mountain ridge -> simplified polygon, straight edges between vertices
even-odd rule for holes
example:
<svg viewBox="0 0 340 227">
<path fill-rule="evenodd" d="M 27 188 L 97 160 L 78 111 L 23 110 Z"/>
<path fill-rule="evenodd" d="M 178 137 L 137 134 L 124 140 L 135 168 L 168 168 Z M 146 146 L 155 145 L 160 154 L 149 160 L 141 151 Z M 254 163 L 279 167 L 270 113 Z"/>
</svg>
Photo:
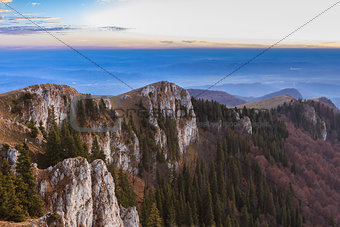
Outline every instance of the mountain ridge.
<svg viewBox="0 0 340 227">
<path fill-rule="evenodd" d="M 138 202 L 143 204 L 143 209 L 155 210 L 148 201 L 153 201 L 160 209 L 171 201 L 179 204 L 188 193 L 177 194 L 177 182 L 181 190 L 196 190 L 197 195 L 204 194 L 201 202 L 190 202 L 190 198 L 178 207 L 180 214 L 174 208 L 174 214 L 180 217 L 181 213 L 190 210 L 198 215 L 206 211 L 209 203 L 216 218 L 216 223 L 221 223 L 226 220 L 220 220 L 215 206 L 218 193 L 213 179 L 220 179 L 215 183 L 229 191 L 227 195 L 236 195 L 224 199 L 231 203 L 236 215 L 230 219 L 237 223 L 242 220 L 243 214 L 255 213 L 243 203 L 254 186 L 258 191 L 263 185 L 257 185 L 260 182 L 258 172 L 249 169 L 251 173 L 256 174 L 249 179 L 240 169 L 249 168 L 243 162 L 249 159 L 249 163 L 258 162 L 267 177 L 275 182 L 275 188 L 286 189 L 290 187 L 288 183 L 292 182 L 291 188 L 297 191 L 297 199 L 313 203 L 312 211 L 303 204 L 303 209 L 307 225 L 313 223 L 314 209 L 319 209 L 326 218 L 318 218 L 317 225 L 322 226 L 332 214 L 339 219 L 327 206 L 333 206 L 336 212 L 338 194 L 334 189 L 338 183 L 337 154 L 336 125 L 332 126 L 332 116 L 327 105 L 321 105 L 319 109 L 314 101 L 297 101 L 294 97 L 287 95 L 257 101 L 257 107 L 264 110 L 252 110 L 250 105 L 245 111 L 240 106 L 236 109 L 214 102 L 197 100 L 191 97 L 188 91 L 171 82 L 161 81 L 117 96 L 121 108 L 136 110 L 117 119 L 121 122 L 121 127 L 116 132 L 86 132 L 79 134 L 74 131 L 70 131 L 75 140 L 79 139 L 87 145 L 91 154 L 96 150 L 102 150 L 107 163 L 94 161 L 92 165 L 98 167 L 103 176 L 108 177 L 108 173 L 103 166 L 118 168 L 134 177 L 141 177 L 146 185 L 137 190 L 146 192 Z M 57 134 L 65 134 L 68 130 L 63 122 L 69 118 L 69 105 L 73 97 L 81 94 L 71 88 L 48 84 L 32 86 L 6 95 L 0 95 L 0 144 L 9 143 L 10 147 L 6 154 L 10 154 L 11 160 L 15 160 L 14 146 L 25 140 L 31 149 L 33 161 L 38 161 L 38 155 L 44 155 L 50 132 L 57 129 Z M 64 176 L 71 172 L 71 176 L 81 185 L 82 175 L 90 177 L 92 171 L 86 159 L 71 157 L 43 170 L 39 183 L 39 190 L 49 202 L 50 212 L 62 213 L 53 199 L 48 199 L 55 190 L 50 187 L 45 187 L 44 178 L 58 189 L 65 182 L 74 189 L 72 181 Z M 95 98 L 89 103 L 78 103 L 84 106 L 84 124 L 89 127 L 97 127 L 116 120 L 115 102 L 106 98 Z M 282 206 L 277 203 L 281 197 L 273 190 L 266 188 L 273 198 L 273 205 L 267 205 L 260 223 L 274 226 L 281 221 Z M 305 168 L 321 159 L 324 164 L 329 158 L 332 166 L 322 165 L 329 176 L 324 184 L 334 183 L 335 187 L 318 189 L 312 177 L 326 178 L 320 173 L 319 164 L 310 174 Z M 306 138 L 326 150 L 319 153 L 313 150 L 313 159 L 301 156 L 305 152 L 298 142 L 301 137 Z M 287 202 L 290 214 L 294 216 L 291 223 L 301 223 L 302 217 L 299 213 L 298 201 Z M 99 185 L 98 191 L 104 190 L 105 185 L 86 180 L 87 195 Z M 167 219 L 165 213 L 159 213 L 166 224 L 177 223 L 178 225 L 192 222 L 188 220 Z M 332 192 L 334 196 L 321 206 L 318 197 L 324 192 Z M 73 166 L 72 162 L 81 163 L 73 165 L 87 170 L 87 175 L 62 166 Z M 73 215 L 75 210 L 61 205 L 64 213 L 73 212 L 67 221 L 77 223 Z M 51 114 L 58 120 L 58 129 L 49 128 Z M 42 119 L 47 131 L 45 137 L 39 125 L 38 119 Z M 208 225 L 213 222 L 207 222 L 204 215 L 195 223 Z M 68 204 L 61 192 L 57 196 L 61 204 Z M 37 138 L 33 138 L 31 119 L 38 132 Z M 311 195 L 318 195 L 305 197 L 302 191 L 308 186 Z M 196 178 L 203 182 L 208 179 L 201 192 Z M 87 212 L 103 217 L 103 213 L 97 209 Z M 224 177 L 218 168 L 225 168 L 230 177 Z M 146 225 L 145 213 L 141 213 L 141 224 Z M 143 110 L 146 115 L 138 115 L 139 110 Z M 170 193 L 163 197 L 155 196 L 163 193 Z M 96 180 L 102 176 L 95 171 Z M 175 185 L 170 185 L 170 179 L 174 179 Z M 146 189 L 154 188 L 155 192 L 150 192 Z M 252 201 L 258 200 L 255 193 Z M 86 226 L 91 226 L 89 217 Z M 249 222 L 260 222 L 260 218 Z M 213 177 L 215 168 L 218 176 Z M 218 143 L 220 137 L 226 139 Z M 189 179 L 187 185 L 183 179 Z M 20 107 L 20 112 L 13 107 Z M 69 137 L 62 137 L 70 142 Z M 191 176 L 195 172 L 201 174 Z M 209 191 L 213 193 L 209 199 Z M 136 217 L 135 211 L 133 215 L 125 215 Z M 233 190 L 227 185 L 233 185 Z M 252 206 L 259 206 L 256 202 Z M 104 204 L 97 204 L 99 208 Z"/>
<path fill-rule="evenodd" d="M 287 88 L 274 92 L 270 93 L 266 95 L 258 97 L 242 97 L 249 102 L 251 102 L 258 101 L 266 99 L 280 96 L 285 95 L 289 95 L 293 97 L 298 100 L 299 99 L 303 99 L 303 97 L 302 95 L 297 89 L 293 88 Z"/>
</svg>

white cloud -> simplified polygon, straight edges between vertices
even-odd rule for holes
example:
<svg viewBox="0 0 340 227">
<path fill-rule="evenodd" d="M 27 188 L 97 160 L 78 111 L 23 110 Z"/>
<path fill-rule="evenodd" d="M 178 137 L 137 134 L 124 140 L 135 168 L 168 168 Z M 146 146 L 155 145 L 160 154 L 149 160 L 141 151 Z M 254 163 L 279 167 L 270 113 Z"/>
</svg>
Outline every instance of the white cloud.
<svg viewBox="0 0 340 227">
<path fill-rule="evenodd" d="M 35 6 L 39 6 L 41 4 L 39 3 L 33 2 L 32 5 Z"/>
</svg>

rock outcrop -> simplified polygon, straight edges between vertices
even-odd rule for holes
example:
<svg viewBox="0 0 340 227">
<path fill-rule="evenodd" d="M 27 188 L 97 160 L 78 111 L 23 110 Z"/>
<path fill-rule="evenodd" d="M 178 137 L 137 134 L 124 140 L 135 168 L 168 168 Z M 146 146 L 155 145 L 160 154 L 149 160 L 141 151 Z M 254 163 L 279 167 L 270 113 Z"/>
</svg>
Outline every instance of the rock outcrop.
<svg viewBox="0 0 340 227">
<path fill-rule="evenodd" d="M 120 215 L 121 212 L 114 192 L 115 188 L 112 176 L 108 171 L 105 164 L 102 160 L 96 160 L 90 165 L 85 158 L 75 158 L 67 159 L 53 167 L 43 170 L 35 170 L 38 183 L 38 190 L 46 205 L 46 208 L 49 212 L 60 215 L 63 226 L 110 226 L 114 227 L 119 226 L 125 226 Z M 123 212 L 126 223 L 138 223 L 135 225 L 132 224 L 128 226 L 139 226 L 139 221 L 138 214 L 134 213 L 135 208 L 130 208 Z"/>
<path fill-rule="evenodd" d="M 69 105 L 73 98 L 79 94 L 75 89 L 69 86 L 65 85 L 45 84 L 41 85 L 35 85 L 19 90 L 19 92 L 24 93 L 29 93 L 34 95 L 30 104 L 28 111 L 23 112 L 24 116 L 23 117 L 28 120 L 33 119 L 33 120 L 37 126 L 41 120 L 43 125 L 46 129 L 48 120 L 53 114 L 58 125 L 67 117 L 69 110 Z"/>
<path fill-rule="evenodd" d="M 250 118 L 247 116 L 243 117 L 242 119 L 240 119 L 239 123 L 241 127 L 242 131 L 248 134 L 252 134 L 252 124 Z"/>
<path fill-rule="evenodd" d="M 136 207 L 131 207 L 126 209 L 122 207 L 120 207 L 120 215 L 123 221 L 125 227 L 139 227 L 140 225 L 139 216 Z"/>
<path fill-rule="evenodd" d="M 325 142 L 327 139 L 327 129 L 325 121 L 322 120 L 317 114 L 314 107 L 310 105 L 306 104 L 305 106 L 304 104 L 304 115 L 307 121 L 311 122 L 310 123 L 314 128 L 319 127 L 319 128 L 320 134 L 316 136 L 321 137 Z"/>
<path fill-rule="evenodd" d="M 157 122 L 157 115 L 163 115 L 164 118 L 169 117 L 175 119 L 177 123 L 177 131 L 179 142 L 180 150 L 182 154 L 186 151 L 187 146 L 198 139 L 198 130 L 195 115 L 191 101 L 191 97 L 188 91 L 176 85 L 176 84 L 164 81 L 149 85 L 138 90 L 141 96 L 146 97 L 148 104 L 147 108 L 149 112 L 149 122 L 157 128 L 156 140 L 160 143 L 160 145 L 166 149 L 166 140 L 165 133 L 160 128 Z M 157 113 L 153 112 L 157 109 Z"/>
<path fill-rule="evenodd" d="M 167 157 L 167 137 L 166 133 L 158 124 L 159 117 L 175 119 L 180 150 L 181 154 L 185 153 L 187 148 L 190 144 L 198 139 L 198 129 L 190 95 L 186 90 L 172 83 L 163 81 L 140 88 L 119 96 L 117 101 L 106 103 L 106 108 L 119 109 L 129 109 L 136 112 L 140 111 L 147 114 L 149 123 L 155 127 L 154 141 L 165 151 L 165 157 Z M 98 140 L 107 157 L 107 163 L 113 163 L 118 167 L 122 167 L 124 170 L 134 174 L 138 174 L 138 166 L 142 156 L 140 150 L 140 142 L 134 131 L 127 132 L 123 127 L 118 130 L 113 132 L 108 132 L 103 136 L 98 137 Z M 93 135 L 88 135 L 87 140 L 88 144 L 91 144 L 93 140 Z M 137 115 L 137 119 L 142 116 Z M 139 102 L 143 103 L 141 107 Z M 127 119 L 129 117 L 124 115 Z"/>
</svg>

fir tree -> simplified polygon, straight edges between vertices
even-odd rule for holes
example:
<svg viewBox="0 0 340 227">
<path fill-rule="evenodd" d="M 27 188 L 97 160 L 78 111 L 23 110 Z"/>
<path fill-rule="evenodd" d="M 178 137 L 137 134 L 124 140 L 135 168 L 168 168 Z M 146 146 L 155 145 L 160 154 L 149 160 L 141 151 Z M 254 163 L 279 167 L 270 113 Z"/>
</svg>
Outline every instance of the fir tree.
<svg viewBox="0 0 340 227">
<path fill-rule="evenodd" d="M 118 182 L 116 185 L 116 192 L 117 198 L 120 204 L 124 207 L 129 207 L 136 206 L 136 195 L 133 189 L 133 187 L 129 180 L 128 176 L 127 174 L 123 172 L 122 168 L 119 169 L 118 178 Z"/>
<path fill-rule="evenodd" d="M 36 138 L 39 132 L 37 127 L 36 127 L 34 122 L 32 118 L 27 125 L 29 129 L 30 127 L 31 131 L 31 136 L 32 138 Z"/>
<path fill-rule="evenodd" d="M 44 167 L 53 166 L 57 163 L 61 161 L 62 161 L 61 138 L 60 140 L 60 131 L 57 125 L 55 123 L 53 127 L 50 131 L 47 138 L 47 142 L 45 156 L 46 163 Z"/>
<path fill-rule="evenodd" d="M 38 217 L 42 215 L 42 202 L 37 194 L 35 180 L 33 176 L 32 168 L 32 164 L 30 159 L 28 146 L 25 142 L 22 146 L 17 147 L 19 154 L 18 160 L 16 166 L 16 172 L 18 176 L 18 185 L 21 190 L 21 194 L 20 201 L 24 207 L 32 217 Z"/>
<path fill-rule="evenodd" d="M 151 209 L 150 214 L 148 218 L 147 225 L 145 226 L 150 227 L 161 227 L 162 225 L 162 219 L 160 218 L 159 211 L 157 208 L 155 203 L 153 203 Z"/>
<path fill-rule="evenodd" d="M 15 181 L 16 181 L 15 176 L 7 171 L 6 172 L 0 171 L 0 219 L 4 220 L 20 222 L 20 221 L 24 221 L 26 219 L 25 212 L 17 196 Z M 3 166 L 4 165 L 6 161 L 1 159 L 0 158 L 1 166 Z"/>
<path fill-rule="evenodd" d="M 93 142 L 92 147 L 91 162 L 97 159 L 100 159 L 104 161 L 105 163 L 106 159 L 106 156 L 103 150 L 101 148 L 100 150 L 99 144 L 97 138 L 98 137 L 96 137 Z"/>
<path fill-rule="evenodd" d="M 71 158 L 73 158 L 77 156 L 77 148 L 74 139 L 73 135 L 71 134 L 69 122 L 68 124 L 67 120 L 64 120 L 62 124 L 61 133 L 61 149 L 62 159 Z"/>
</svg>

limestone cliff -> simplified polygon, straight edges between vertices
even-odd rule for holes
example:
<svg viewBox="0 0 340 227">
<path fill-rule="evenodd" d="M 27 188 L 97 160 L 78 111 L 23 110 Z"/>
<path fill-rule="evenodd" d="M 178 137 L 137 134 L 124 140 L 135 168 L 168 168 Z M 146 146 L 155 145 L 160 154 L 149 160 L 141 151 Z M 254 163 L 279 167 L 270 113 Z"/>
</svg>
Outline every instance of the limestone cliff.
<svg viewBox="0 0 340 227">
<path fill-rule="evenodd" d="M 131 207 L 126 209 L 122 207 L 120 207 L 120 215 L 123 221 L 125 227 L 137 227 L 140 225 L 139 216 L 136 207 Z"/>
<path fill-rule="evenodd" d="M 198 129 L 197 127 L 195 113 L 194 113 L 190 95 L 188 91 L 172 83 L 166 81 L 162 81 L 154 84 L 149 85 L 138 90 L 140 93 L 140 95 L 147 98 L 147 108 L 149 112 L 149 122 L 154 125 L 157 129 L 157 133 L 155 139 L 159 142 L 162 147 L 166 147 L 166 141 L 165 132 L 161 130 L 157 122 L 158 115 L 163 115 L 163 117 L 169 117 L 175 119 L 177 123 L 177 128 L 180 150 L 182 154 L 186 151 L 187 146 L 198 139 Z M 153 111 L 157 109 L 157 114 Z"/>
<path fill-rule="evenodd" d="M 120 210 L 115 194 L 115 187 L 112 176 L 108 171 L 105 164 L 102 160 L 97 160 L 90 164 L 83 158 L 75 158 L 67 159 L 53 167 L 43 170 L 36 169 L 35 173 L 38 183 L 38 189 L 41 196 L 45 202 L 47 211 L 56 214 L 60 215 L 62 226 L 110 226 L 114 227 L 119 226 L 139 226 L 139 219 L 135 208 L 124 209 Z M 123 219 L 121 218 L 121 214 L 124 214 Z M 124 224 L 123 220 L 128 224 Z"/>
<path fill-rule="evenodd" d="M 69 105 L 73 98 L 80 94 L 73 88 L 65 85 L 43 84 L 41 85 L 35 85 L 19 90 L 22 93 L 28 93 L 33 94 L 33 98 L 29 104 L 27 110 L 22 112 L 24 119 L 33 119 L 37 126 L 41 120 L 44 127 L 47 127 L 47 122 L 50 117 L 54 114 L 57 124 L 60 124 L 63 120 L 67 118 L 69 111 Z M 53 109 L 55 111 L 52 113 Z"/>
<path fill-rule="evenodd" d="M 319 137 L 323 139 L 325 142 L 327 139 L 327 129 L 325 121 L 324 122 L 316 112 L 314 107 L 310 105 L 306 104 L 305 106 L 304 104 L 304 116 L 307 121 L 315 128 L 318 134 L 317 137 Z"/>
</svg>

